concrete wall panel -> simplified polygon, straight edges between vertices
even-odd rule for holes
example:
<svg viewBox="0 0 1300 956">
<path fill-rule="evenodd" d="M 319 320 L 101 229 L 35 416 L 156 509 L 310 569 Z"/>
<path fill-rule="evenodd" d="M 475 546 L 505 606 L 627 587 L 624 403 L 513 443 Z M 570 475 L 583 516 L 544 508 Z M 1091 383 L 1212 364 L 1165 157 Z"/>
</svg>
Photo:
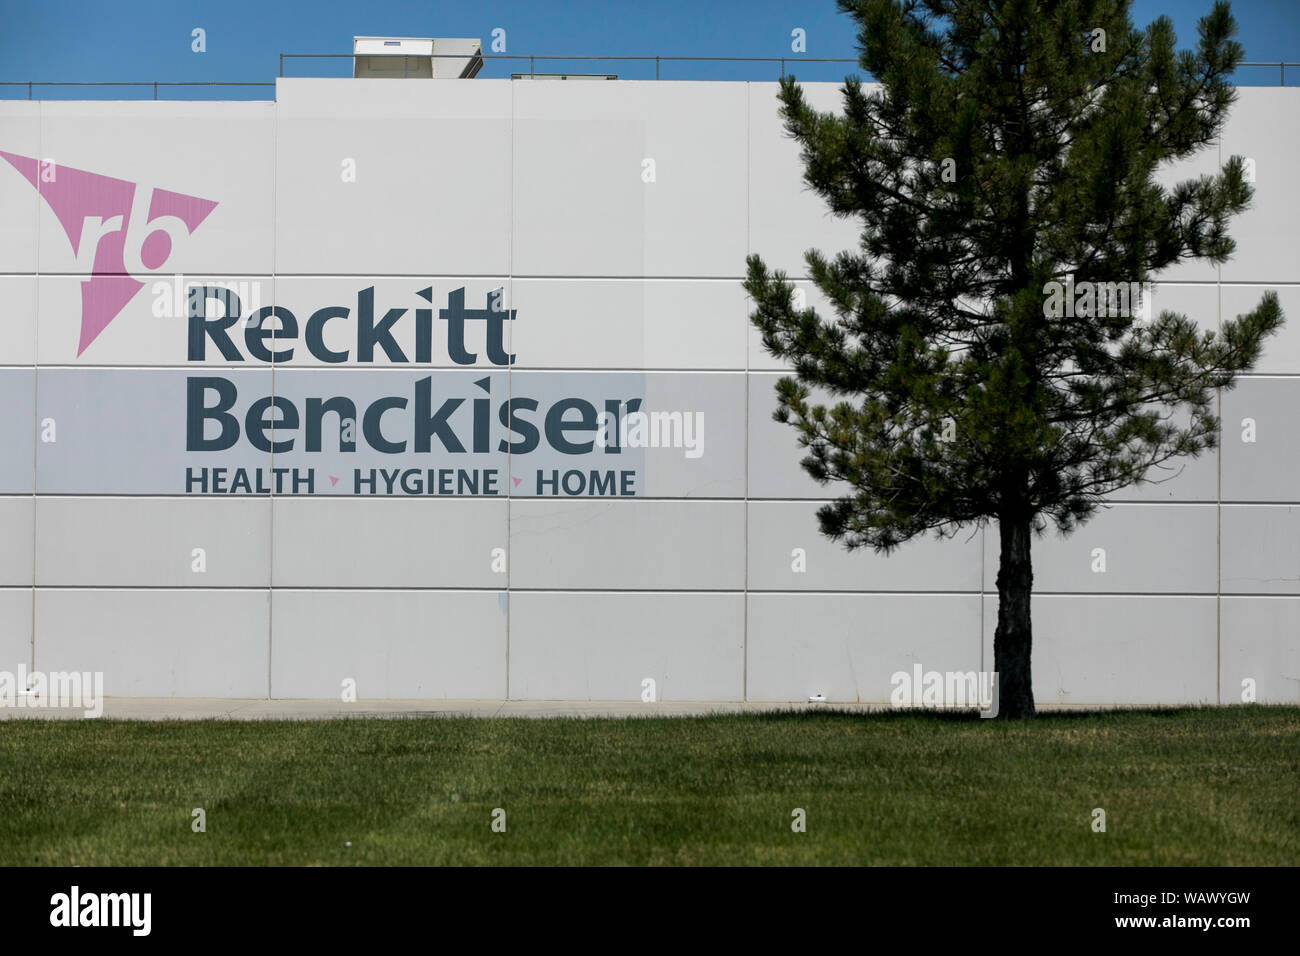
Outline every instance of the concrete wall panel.
<svg viewBox="0 0 1300 956">
<path fill-rule="evenodd" d="M 668 369 L 711 369 L 744 370 L 748 318 L 745 294 L 739 280 L 515 279 L 512 284 L 511 307 L 519 312 L 513 326 L 517 368 Z"/>
<path fill-rule="evenodd" d="M 927 671 L 980 671 L 979 596 L 902 594 L 880 595 L 749 594 L 748 694 L 751 700 L 802 701 L 820 693 L 833 702 L 849 701 L 888 702 L 892 691 L 891 676 L 919 664 Z"/>
<path fill-rule="evenodd" d="M 33 583 L 33 552 L 32 541 L 34 514 L 34 499 L 26 496 L 0 496 L 0 526 L 3 530 L 0 540 L 0 587 L 29 586 Z"/>
<path fill-rule="evenodd" d="M 454 97 L 431 82 L 424 90 L 394 90 L 392 81 L 380 79 L 300 84 L 281 108 L 276 146 L 276 269 L 283 273 L 323 275 L 503 275 L 510 268 L 511 176 L 511 88 L 506 80 L 458 84 Z"/>
<path fill-rule="evenodd" d="M 532 499 L 511 501 L 511 587 L 519 588 L 690 590 L 742 589 L 745 577 L 743 502 L 636 501 L 624 500 L 581 501 Z"/>
<path fill-rule="evenodd" d="M 653 680 L 658 700 L 741 700 L 743 695 L 744 599 L 741 593 L 709 594 L 660 593 L 518 592 L 511 594 L 510 696 L 523 699 L 640 700 L 648 678 Z"/>
<path fill-rule="evenodd" d="M 1032 656 L 1033 685 L 1036 702 L 1058 704 L 1163 705 L 1216 702 L 1216 602 L 1213 595 L 1202 597 L 1036 595 L 1032 602 L 1034 641 Z M 998 604 L 995 599 L 984 602 L 984 658 L 987 669 L 994 669 L 994 641 Z"/>
<path fill-rule="evenodd" d="M 746 220 L 746 88 L 739 84 L 656 84 L 652 82 L 621 81 L 617 83 L 517 83 L 514 88 L 514 274 L 525 276 L 649 276 L 738 277 L 743 274 L 746 242 L 736 225 Z"/>
<path fill-rule="evenodd" d="M 16 673 L 19 666 L 31 668 L 31 651 L 33 592 L 30 587 L 2 587 L 0 591 L 0 662 L 0 668 Z"/>
<path fill-rule="evenodd" d="M 38 299 L 37 290 L 38 283 L 34 276 L 0 275 L 0 302 L 4 303 L 6 334 L 0 338 L 0 365 L 32 365 L 35 361 Z"/>
<path fill-rule="evenodd" d="M 30 494 L 33 489 L 33 455 L 36 438 L 35 400 L 36 396 L 36 374 L 31 368 L 0 368 L 0 408 L 4 408 L 4 414 L 0 414 L 0 448 L 4 449 L 4 454 L 0 455 L 0 494 Z"/>
<path fill-rule="evenodd" d="M 1052 524 L 1032 545 L 1035 592 L 1158 594 L 1162 593 L 1215 594 L 1217 567 L 1216 552 L 1217 528 L 1216 508 L 1213 504 L 1158 506 L 1130 504 L 1101 509 L 1095 516 L 1067 537 L 1062 537 Z M 1000 536 L 995 524 L 985 536 L 985 590 L 996 593 Z"/>
<path fill-rule="evenodd" d="M 749 83 L 748 88 L 750 183 L 748 211 L 748 251 L 761 256 L 770 269 L 783 269 L 791 277 L 807 276 L 804 252 L 815 247 L 829 258 L 840 252 L 856 250 L 860 240 L 860 223 L 856 220 L 833 217 L 822 199 L 804 182 L 798 144 L 787 136 L 779 115 L 778 83 Z M 803 83 L 808 103 L 821 112 L 842 114 L 843 97 L 838 83 Z M 864 84 L 864 91 L 876 89 L 876 84 Z"/>
<path fill-rule="evenodd" d="M 1294 175 L 1294 158 L 1300 151 L 1300 126 L 1282 118 L 1295 113 L 1295 93 L 1291 88 L 1243 88 L 1229 115 L 1220 140 L 1220 159 L 1225 164 L 1234 154 L 1248 160 L 1247 177 L 1253 183 L 1254 195 L 1250 207 L 1232 220 L 1229 233 L 1237 243 L 1233 257 L 1222 266 L 1222 282 L 1258 282 L 1295 281 L 1300 272 L 1300 250 L 1295 241 L 1295 211 L 1300 205 L 1300 187 Z"/>
<path fill-rule="evenodd" d="M 1300 379 L 1293 377 L 1255 377 L 1242 378 L 1234 388 L 1223 393 L 1220 416 L 1222 421 L 1222 500 L 1226 502 L 1287 502 L 1297 500 L 1297 476 L 1300 472 L 1300 428 L 1296 427 L 1295 410 L 1300 400 Z"/>
<path fill-rule="evenodd" d="M 1297 704 L 1300 700 L 1300 613 L 1300 599 L 1292 597 L 1224 597 L 1221 606 L 1221 701 L 1226 704 L 1245 702 L 1250 699 L 1246 692 L 1253 685 L 1254 700 L 1260 703 Z"/>
<path fill-rule="evenodd" d="M 68 188 L 95 197 L 85 213 L 106 219 L 122 214 L 126 227 L 125 243 L 114 235 L 103 239 L 93 259 L 79 244 L 80 257 L 55 213 L 43 201 L 39 214 L 39 272 L 44 273 L 127 273 L 142 282 L 183 273 L 271 274 L 273 266 L 276 209 L 273 178 L 276 130 L 276 104 L 252 102 L 119 101 L 107 102 L 46 101 L 41 104 L 41 151 L 59 165 L 59 179 L 43 188 L 43 193 Z M 152 258 L 144 242 L 166 215 L 183 220 L 161 262 Z M 140 253 L 134 268 L 131 250 Z"/>
<path fill-rule="evenodd" d="M 505 588 L 507 566 L 507 501 L 482 498 L 367 498 L 330 501 L 302 496 L 274 498 L 274 585 L 278 588 Z"/>
<path fill-rule="evenodd" d="M 942 542 L 932 537 L 913 539 L 888 556 L 865 547 L 849 552 L 841 542 L 833 542 L 821 533 L 817 516 L 818 503 L 759 501 L 749 503 L 748 518 L 749 590 L 870 591 L 980 591 L 980 529 L 974 529 Z"/>
<path fill-rule="evenodd" d="M 37 236 L 38 208 L 41 198 L 37 190 L 42 173 L 48 176 L 49 165 L 41 166 L 40 160 L 52 158 L 42 150 L 40 115 L 44 103 L 8 101 L 0 103 L 0 151 L 9 155 L 0 157 L 0 208 L 6 212 L 0 219 L 0 274 L 32 275 L 37 271 Z"/>
<path fill-rule="evenodd" d="M 267 672 L 270 598 L 267 590 L 113 589 L 39 588 L 36 592 L 35 618 L 37 632 L 35 668 L 42 671 L 103 672 L 105 695 L 128 697 L 265 697 L 268 691 Z"/>
<path fill-rule="evenodd" d="M 36 584 L 42 586 L 218 588 L 270 586 L 270 498 L 244 497 L 178 497 L 156 498 L 95 497 L 41 497 L 36 500 Z"/>
<path fill-rule="evenodd" d="M 412 698 L 504 698 L 506 619 L 504 592 L 426 591 L 313 591 L 277 589 L 274 598 L 274 627 L 272 637 L 272 696 L 292 698 L 339 698 L 346 680 L 354 681 L 357 699 Z"/>
<path fill-rule="evenodd" d="M 158 366 L 216 367 L 255 364 L 251 347 L 280 348 L 259 334 L 261 329 L 276 330 L 278 319 L 255 317 L 257 310 L 276 304 L 276 280 L 269 275 L 221 273 L 176 274 L 147 279 L 88 342 L 84 337 L 83 301 L 95 280 L 76 275 L 46 275 L 39 278 L 39 333 L 36 362 L 41 365 L 125 367 Z M 221 291 L 222 299 L 203 297 L 204 328 L 212 330 L 198 338 L 192 359 L 190 344 L 191 293 L 201 297 L 205 288 Z M 231 323 L 218 321 L 228 315 L 227 304 L 236 312 Z"/>
<path fill-rule="evenodd" d="M 1300 505 L 1224 505 L 1221 514 L 1221 588 L 1224 593 L 1284 594 L 1300 594 Z M 1294 635 L 1300 642 L 1300 629 Z"/>
</svg>

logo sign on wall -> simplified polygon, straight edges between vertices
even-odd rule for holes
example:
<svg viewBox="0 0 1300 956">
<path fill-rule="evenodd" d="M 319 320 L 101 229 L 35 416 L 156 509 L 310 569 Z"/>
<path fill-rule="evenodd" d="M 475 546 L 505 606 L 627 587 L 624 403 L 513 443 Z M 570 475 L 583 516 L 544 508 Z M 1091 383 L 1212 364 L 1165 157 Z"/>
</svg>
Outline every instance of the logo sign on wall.
<svg viewBox="0 0 1300 956">
<path fill-rule="evenodd" d="M 55 426 L 38 434 L 37 489 L 46 493 L 627 496 L 645 495 L 647 449 L 674 472 L 704 456 L 704 411 L 650 409 L 645 373 L 520 371 L 507 343 L 519 311 L 506 307 L 503 288 L 488 291 L 481 305 L 468 303 L 464 284 L 411 289 L 403 301 L 380 302 L 375 283 L 359 289 L 347 300 L 308 308 L 243 301 L 234 283 L 184 280 L 161 271 L 219 206 L 216 201 L 60 165 L 51 174 L 35 159 L 0 151 L 1 157 L 35 189 L 63 228 L 82 279 L 78 360 L 92 361 L 99 338 L 143 288 L 184 303 L 177 316 L 186 323 L 185 351 L 170 368 L 42 367 L 38 377 L 37 420 Z"/>
<path fill-rule="evenodd" d="M 80 356 L 146 283 L 135 277 L 162 269 L 179 241 L 192 234 L 216 207 L 216 202 L 161 189 L 140 190 L 136 183 L 68 167 L 53 169 L 35 159 L 0 151 L 0 156 L 26 178 L 56 216 L 71 245 L 80 272 L 91 274 L 82 284 L 81 334 L 76 353 Z"/>
</svg>

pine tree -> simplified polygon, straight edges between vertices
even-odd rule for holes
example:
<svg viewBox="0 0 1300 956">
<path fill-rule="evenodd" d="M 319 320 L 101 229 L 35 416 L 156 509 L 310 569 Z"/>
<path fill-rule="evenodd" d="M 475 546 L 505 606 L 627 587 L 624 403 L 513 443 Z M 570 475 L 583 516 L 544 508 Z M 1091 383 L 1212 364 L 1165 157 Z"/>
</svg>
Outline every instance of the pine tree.
<svg viewBox="0 0 1300 956">
<path fill-rule="evenodd" d="M 1001 719 L 1032 716 L 1031 539 L 1053 525 L 1065 534 L 1093 515 L 1108 493 L 1158 476 L 1173 458 L 1197 455 L 1217 444 L 1215 397 L 1258 360 L 1264 340 L 1283 323 L 1275 292 L 1249 313 L 1204 333 L 1184 314 L 1147 315 L 1123 294 L 1181 260 L 1225 261 L 1235 247 L 1225 228 L 1252 198 L 1241 157 L 1232 157 L 1218 173 L 1162 188 L 1157 171 L 1215 144 L 1236 94 L 1228 79 L 1243 56 L 1228 3 L 1219 1 L 1199 23 L 1195 51 L 1180 51 L 1168 17 L 1138 31 L 1129 16 L 1130 0 L 838 0 L 856 22 L 860 66 L 876 83 L 845 80 L 842 116 L 810 109 L 793 76 L 782 81 L 778 96 L 786 132 L 800 143 L 806 181 L 838 216 L 861 220 L 860 247 L 833 256 L 807 252 L 808 275 L 830 304 L 832 316 L 798 304 L 789 278 L 750 255 L 746 284 L 766 349 L 794 368 L 778 385 L 777 419 L 797 426 L 805 471 L 846 491 L 818 512 L 821 532 L 849 547 L 887 551 L 918 535 L 952 536 L 965 527 L 998 525 L 1000 540 L 995 658 Z"/>
</svg>

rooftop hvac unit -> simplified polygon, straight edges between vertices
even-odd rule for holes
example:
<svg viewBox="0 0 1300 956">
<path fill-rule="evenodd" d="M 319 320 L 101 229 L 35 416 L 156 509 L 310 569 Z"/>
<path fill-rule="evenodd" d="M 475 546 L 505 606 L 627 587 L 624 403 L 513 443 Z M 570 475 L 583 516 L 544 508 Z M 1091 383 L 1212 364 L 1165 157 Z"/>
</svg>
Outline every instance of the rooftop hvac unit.
<svg viewBox="0 0 1300 956">
<path fill-rule="evenodd" d="M 484 66 L 480 40 L 474 39 L 354 37 L 354 78 L 473 78 Z"/>
</svg>

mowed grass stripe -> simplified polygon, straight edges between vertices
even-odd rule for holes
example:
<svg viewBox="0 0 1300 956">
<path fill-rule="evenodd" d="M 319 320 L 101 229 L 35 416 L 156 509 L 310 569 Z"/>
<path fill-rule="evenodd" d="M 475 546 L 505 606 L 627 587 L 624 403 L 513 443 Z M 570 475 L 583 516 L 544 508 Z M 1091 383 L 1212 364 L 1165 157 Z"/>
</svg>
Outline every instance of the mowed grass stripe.
<svg viewBox="0 0 1300 956">
<path fill-rule="evenodd" d="M 442 718 L 240 722 L 8 721 L 0 725 L 0 862 L 6 865 L 287 864 L 842 864 L 919 865 L 1108 864 L 1293 865 L 1300 862 L 1300 707 L 1250 707 L 1046 714 L 1029 723 L 1005 724 L 965 715 L 907 712 L 864 714 L 826 712 L 617 719 Z M 191 810 L 207 812 L 207 833 L 191 832 Z M 1107 833 L 1091 831 L 1094 807 L 1106 810 Z M 793 809 L 806 811 L 807 832 L 791 832 Z M 506 810 L 506 833 L 491 830 L 492 810 Z"/>
</svg>

